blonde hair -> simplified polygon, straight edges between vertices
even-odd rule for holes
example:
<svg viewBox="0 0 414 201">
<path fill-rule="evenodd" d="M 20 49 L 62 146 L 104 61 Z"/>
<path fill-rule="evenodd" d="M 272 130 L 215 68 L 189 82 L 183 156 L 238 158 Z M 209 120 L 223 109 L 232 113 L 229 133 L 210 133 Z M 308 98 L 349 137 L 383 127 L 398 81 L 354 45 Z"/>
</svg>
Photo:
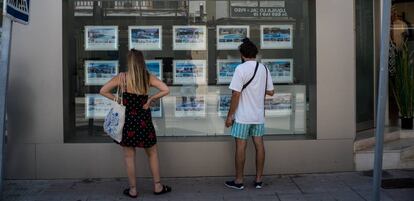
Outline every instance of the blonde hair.
<svg viewBox="0 0 414 201">
<path fill-rule="evenodd" d="M 127 75 L 127 89 L 133 93 L 138 94 L 144 94 L 144 95 L 148 94 L 149 88 L 149 83 L 150 75 L 148 71 L 147 70 L 142 52 L 138 50 L 133 49 L 129 51 L 127 58 L 127 64 L 128 68 Z"/>
</svg>

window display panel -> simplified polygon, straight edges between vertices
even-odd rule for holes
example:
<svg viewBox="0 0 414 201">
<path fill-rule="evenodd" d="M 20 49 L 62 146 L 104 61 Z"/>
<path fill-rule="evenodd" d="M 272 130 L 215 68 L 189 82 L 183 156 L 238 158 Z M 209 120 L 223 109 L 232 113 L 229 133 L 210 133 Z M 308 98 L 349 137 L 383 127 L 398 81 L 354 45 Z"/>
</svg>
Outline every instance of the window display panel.
<svg viewBox="0 0 414 201">
<path fill-rule="evenodd" d="M 102 130 L 103 118 L 107 109 L 106 101 L 99 93 L 100 87 L 117 74 L 127 70 L 126 56 L 130 48 L 141 50 L 144 54 L 148 71 L 166 83 L 170 88 L 170 95 L 154 103 L 151 112 L 158 136 L 229 136 L 229 129 L 223 125 L 230 105 L 231 91 L 228 87 L 236 68 L 242 62 L 238 48 L 243 38 L 248 37 L 257 45 L 259 52 L 257 60 L 266 65 L 270 72 L 275 85 L 276 93 L 273 97 L 267 97 L 265 105 L 266 117 L 266 131 L 267 135 L 308 134 L 314 133 L 316 127 L 308 119 L 314 117 L 315 93 L 309 87 L 315 85 L 314 45 L 314 1 L 308 0 L 247 1 L 215 0 L 196 1 L 188 0 L 133 0 L 123 1 L 107 0 L 103 1 L 63 0 L 64 91 L 65 101 L 65 142 L 110 141 Z M 156 92 L 151 88 L 150 94 Z"/>
</svg>

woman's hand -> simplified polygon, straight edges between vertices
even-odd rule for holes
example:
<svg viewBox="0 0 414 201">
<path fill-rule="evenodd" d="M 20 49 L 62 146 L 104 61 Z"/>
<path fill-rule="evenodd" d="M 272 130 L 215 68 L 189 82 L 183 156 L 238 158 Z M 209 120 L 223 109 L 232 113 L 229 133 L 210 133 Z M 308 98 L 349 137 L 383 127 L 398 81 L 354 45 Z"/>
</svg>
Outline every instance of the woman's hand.
<svg viewBox="0 0 414 201">
<path fill-rule="evenodd" d="M 150 108 L 153 101 L 152 98 L 148 98 L 147 102 L 144 104 L 142 108 L 145 110 L 149 109 Z"/>
<path fill-rule="evenodd" d="M 153 87 L 157 88 L 160 91 L 150 97 L 149 96 L 147 103 L 143 105 L 143 109 L 147 109 L 150 108 L 152 103 L 156 100 L 158 100 L 163 97 L 169 94 L 169 89 L 167 85 L 163 82 L 153 75 L 150 75 L 150 85 Z"/>
</svg>

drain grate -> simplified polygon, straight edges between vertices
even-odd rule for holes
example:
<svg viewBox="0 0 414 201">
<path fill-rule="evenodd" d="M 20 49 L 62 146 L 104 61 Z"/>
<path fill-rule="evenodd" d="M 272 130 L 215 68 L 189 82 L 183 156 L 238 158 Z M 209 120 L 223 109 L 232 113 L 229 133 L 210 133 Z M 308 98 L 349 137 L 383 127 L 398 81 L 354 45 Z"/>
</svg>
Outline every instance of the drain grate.
<svg viewBox="0 0 414 201">
<path fill-rule="evenodd" d="M 391 189 L 408 188 L 414 188 L 414 179 L 412 178 L 397 178 L 395 179 L 384 179 L 383 178 L 381 187 L 385 189 Z"/>
</svg>

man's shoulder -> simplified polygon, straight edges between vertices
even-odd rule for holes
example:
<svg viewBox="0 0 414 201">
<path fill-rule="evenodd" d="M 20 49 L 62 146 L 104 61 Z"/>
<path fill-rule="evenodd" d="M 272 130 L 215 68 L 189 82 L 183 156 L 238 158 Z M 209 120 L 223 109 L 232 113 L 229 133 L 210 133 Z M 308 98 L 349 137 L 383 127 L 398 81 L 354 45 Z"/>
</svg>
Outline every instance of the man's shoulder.
<svg viewBox="0 0 414 201">
<path fill-rule="evenodd" d="M 250 70 L 252 65 L 251 65 L 250 61 L 249 63 L 246 62 L 244 63 L 239 64 L 237 68 L 235 69 L 241 72 L 245 72 Z"/>
<path fill-rule="evenodd" d="M 237 67 L 236 69 L 243 69 L 247 66 L 246 63 L 240 63 Z"/>
</svg>

